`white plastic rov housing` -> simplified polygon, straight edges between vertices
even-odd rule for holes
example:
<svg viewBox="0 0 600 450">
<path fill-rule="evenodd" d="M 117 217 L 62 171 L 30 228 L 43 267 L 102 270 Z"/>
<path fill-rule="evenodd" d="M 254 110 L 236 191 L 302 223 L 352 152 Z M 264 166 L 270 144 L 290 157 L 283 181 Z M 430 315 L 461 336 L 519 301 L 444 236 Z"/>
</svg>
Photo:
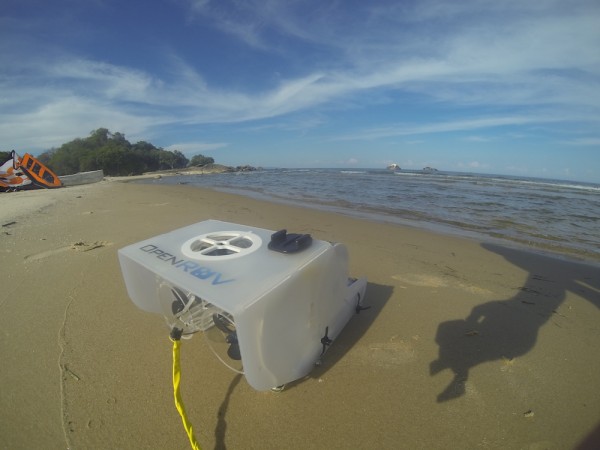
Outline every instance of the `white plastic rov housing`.
<svg viewBox="0 0 600 450">
<path fill-rule="evenodd" d="M 366 288 L 366 279 L 348 279 L 348 251 L 343 244 L 314 240 L 310 235 L 288 234 L 284 229 L 278 232 L 220 221 L 208 220 L 119 249 L 119 258 L 128 294 L 136 305 L 143 310 L 163 314 L 171 327 L 181 329 L 185 336 L 203 330 L 215 354 L 229 367 L 244 373 L 249 385 L 258 390 L 267 390 L 298 379 L 308 374 L 360 305 Z"/>
</svg>

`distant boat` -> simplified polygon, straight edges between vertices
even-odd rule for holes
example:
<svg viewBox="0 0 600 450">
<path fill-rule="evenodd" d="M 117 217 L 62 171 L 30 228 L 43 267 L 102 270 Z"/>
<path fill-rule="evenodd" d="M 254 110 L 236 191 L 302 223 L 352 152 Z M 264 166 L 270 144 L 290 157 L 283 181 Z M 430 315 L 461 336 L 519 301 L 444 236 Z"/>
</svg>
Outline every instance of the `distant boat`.
<svg viewBox="0 0 600 450">
<path fill-rule="evenodd" d="M 388 166 L 387 165 L 387 169 L 393 171 L 397 171 L 401 170 L 400 166 L 398 164 L 394 163 Z"/>
</svg>

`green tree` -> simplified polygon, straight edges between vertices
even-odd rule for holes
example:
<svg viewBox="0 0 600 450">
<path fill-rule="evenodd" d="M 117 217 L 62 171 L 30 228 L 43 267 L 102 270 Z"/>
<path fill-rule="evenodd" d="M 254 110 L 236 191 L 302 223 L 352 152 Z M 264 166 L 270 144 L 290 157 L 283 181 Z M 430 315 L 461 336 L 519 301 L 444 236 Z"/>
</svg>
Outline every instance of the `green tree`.
<svg viewBox="0 0 600 450">
<path fill-rule="evenodd" d="M 39 159 L 53 169 L 58 175 L 62 175 L 102 169 L 106 175 L 127 175 L 136 174 L 163 169 L 174 169 L 186 167 L 189 161 L 180 151 L 169 151 L 156 147 L 148 142 L 140 141 L 133 145 L 126 139 L 124 134 L 119 132 L 111 133 L 107 128 L 100 128 L 91 132 L 87 138 L 78 138 L 64 144 L 58 148 L 40 154 Z"/>
<path fill-rule="evenodd" d="M 117 176 L 123 176 L 138 173 L 138 165 L 132 152 L 129 151 L 125 148 L 115 143 L 110 143 L 104 146 L 98 151 L 97 160 L 106 175 Z"/>
<path fill-rule="evenodd" d="M 189 164 L 192 166 L 203 166 L 208 164 L 212 164 L 214 163 L 214 159 L 212 157 L 208 157 L 201 154 L 200 154 L 193 156 Z"/>
<path fill-rule="evenodd" d="M 110 131 L 105 128 L 100 128 L 91 132 L 89 138 L 86 139 L 86 144 L 97 148 L 101 147 L 107 143 L 111 135 Z"/>
<path fill-rule="evenodd" d="M 184 154 L 177 150 L 173 150 L 174 160 L 174 167 L 172 168 L 185 168 L 189 164 L 189 160 L 186 158 Z"/>
<path fill-rule="evenodd" d="M 0 152 L 0 165 L 4 164 L 4 162 L 5 162 L 11 158 L 11 152 L 1 151 Z"/>
</svg>

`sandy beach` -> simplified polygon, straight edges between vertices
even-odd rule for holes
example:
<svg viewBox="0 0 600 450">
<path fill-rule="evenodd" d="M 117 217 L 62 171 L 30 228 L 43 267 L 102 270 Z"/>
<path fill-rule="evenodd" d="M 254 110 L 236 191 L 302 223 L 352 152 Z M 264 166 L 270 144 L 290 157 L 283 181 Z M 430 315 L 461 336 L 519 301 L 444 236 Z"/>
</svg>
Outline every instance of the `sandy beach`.
<svg viewBox="0 0 600 450">
<path fill-rule="evenodd" d="M 127 296 L 117 257 L 118 248 L 206 219 L 216 219 L 270 229 L 312 234 L 314 238 L 345 243 L 349 249 L 351 275 L 369 278 L 364 305 L 372 307 L 353 317 L 322 362 L 307 378 L 288 385 L 283 392 L 257 392 L 215 358 L 200 335 L 182 343 L 182 395 L 198 440 L 204 449 L 445 449 L 449 448 L 552 449 L 595 448 L 600 444 L 600 271 L 598 267 L 463 238 L 267 202 L 185 186 L 158 186 L 106 181 L 55 190 L 0 194 L 0 257 L 2 288 L 0 295 L 0 449 L 187 449 L 189 444 L 172 400 L 171 345 L 163 318 L 137 309 Z"/>
</svg>

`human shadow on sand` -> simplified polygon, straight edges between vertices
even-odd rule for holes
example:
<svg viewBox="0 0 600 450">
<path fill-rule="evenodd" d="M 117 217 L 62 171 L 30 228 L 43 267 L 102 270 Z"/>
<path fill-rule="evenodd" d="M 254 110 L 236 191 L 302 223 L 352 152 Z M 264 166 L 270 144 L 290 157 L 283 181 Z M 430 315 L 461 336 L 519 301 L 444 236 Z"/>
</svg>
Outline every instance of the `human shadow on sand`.
<svg viewBox="0 0 600 450">
<path fill-rule="evenodd" d="M 482 244 L 485 249 L 503 256 L 506 260 L 528 272 L 527 278 L 523 286 L 515 286 L 517 293 L 511 298 L 484 303 L 473 308 L 468 317 L 441 323 L 437 329 L 436 342 L 439 347 L 439 358 L 430 364 L 430 372 L 432 376 L 446 369 L 451 369 L 455 377 L 437 398 L 439 403 L 457 398 L 465 394 L 465 384 L 468 379 L 470 370 L 481 363 L 503 359 L 508 361 L 526 354 L 535 347 L 540 328 L 556 315 L 561 314 L 558 309 L 569 291 L 576 293 L 600 308 L 600 279 L 597 268 L 586 264 L 569 263 L 569 270 L 560 270 L 567 263 L 559 259 L 555 259 L 493 244 Z M 569 275 L 577 272 L 576 278 Z M 573 264 L 577 265 L 577 270 L 573 270 Z M 540 258 L 544 258 L 542 265 Z"/>
</svg>

